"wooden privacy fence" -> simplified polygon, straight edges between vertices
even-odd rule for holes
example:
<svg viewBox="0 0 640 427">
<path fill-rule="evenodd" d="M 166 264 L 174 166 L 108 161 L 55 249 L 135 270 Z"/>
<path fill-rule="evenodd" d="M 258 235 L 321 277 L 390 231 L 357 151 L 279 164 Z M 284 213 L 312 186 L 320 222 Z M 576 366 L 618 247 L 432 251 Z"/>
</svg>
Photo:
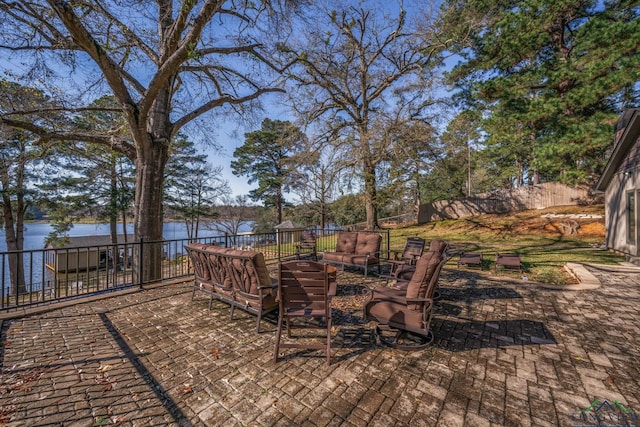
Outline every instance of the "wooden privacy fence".
<svg viewBox="0 0 640 427">
<path fill-rule="evenodd" d="M 418 221 L 422 223 L 439 220 L 470 217 L 485 213 L 502 213 L 534 209 L 542 209 L 554 206 L 559 206 L 589 204 L 595 203 L 598 196 L 592 194 L 587 186 L 573 187 L 558 183 L 545 183 L 496 192 L 480 194 L 471 197 L 435 202 L 421 205 L 419 210 Z"/>
</svg>

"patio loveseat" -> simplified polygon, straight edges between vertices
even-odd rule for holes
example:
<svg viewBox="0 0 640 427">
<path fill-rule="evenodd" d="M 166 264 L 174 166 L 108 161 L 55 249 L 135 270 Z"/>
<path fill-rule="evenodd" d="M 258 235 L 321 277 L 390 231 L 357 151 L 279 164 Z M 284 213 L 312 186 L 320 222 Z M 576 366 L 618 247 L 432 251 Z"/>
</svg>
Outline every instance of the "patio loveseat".
<svg viewBox="0 0 640 427">
<path fill-rule="evenodd" d="M 229 249 L 217 246 L 193 243 L 185 247 L 193 266 L 195 278 L 192 296 L 193 301 L 196 290 L 204 292 L 210 296 L 209 309 L 214 298 L 230 305 L 230 316 L 233 320 L 235 307 L 257 316 L 256 332 L 259 333 L 262 316 L 277 309 L 278 305 L 276 300 L 277 288 L 277 280 L 270 278 L 263 254 L 259 252 Z"/>
<path fill-rule="evenodd" d="M 345 266 L 363 268 L 365 277 L 367 276 L 368 269 L 373 266 L 377 266 L 380 274 L 380 249 L 382 237 L 378 232 L 368 231 L 349 232 L 343 231 L 338 232 L 335 251 L 324 251 L 322 262 L 339 265 L 344 269 Z"/>
</svg>

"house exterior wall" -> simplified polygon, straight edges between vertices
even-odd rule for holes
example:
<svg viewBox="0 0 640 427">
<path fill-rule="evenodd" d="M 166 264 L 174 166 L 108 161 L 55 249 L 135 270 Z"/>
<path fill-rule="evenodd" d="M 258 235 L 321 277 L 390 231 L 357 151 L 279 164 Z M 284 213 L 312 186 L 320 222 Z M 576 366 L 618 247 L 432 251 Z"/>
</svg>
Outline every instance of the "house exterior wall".
<svg viewBox="0 0 640 427">
<path fill-rule="evenodd" d="M 634 145 L 620 165 L 607 187 L 605 194 L 606 247 L 634 257 L 640 257 L 640 214 L 640 137 L 635 140 Z M 635 241 L 629 241 L 628 194 L 634 194 L 635 206 L 633 210 L 635 217 Z"/>
</svg>

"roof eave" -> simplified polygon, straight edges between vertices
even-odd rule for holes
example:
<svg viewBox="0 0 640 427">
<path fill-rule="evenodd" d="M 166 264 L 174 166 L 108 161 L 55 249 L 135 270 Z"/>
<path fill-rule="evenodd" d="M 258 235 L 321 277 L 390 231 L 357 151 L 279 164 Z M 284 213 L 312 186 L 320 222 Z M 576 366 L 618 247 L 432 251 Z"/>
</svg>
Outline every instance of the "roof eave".
<svg viewBox="0 0 640 427">
<path fill-rule="evenodd" d="M 614 175 L 620 163 L 628 151 L 633 145 L 638 135 L 640 135 L 640 112 L 636 111 L 626 127 L 619 141 L 616 145 L 612 154 L 602 174 L 595 187 L 596 191 L 601 192 L 605 191 Z"/>
</svg>

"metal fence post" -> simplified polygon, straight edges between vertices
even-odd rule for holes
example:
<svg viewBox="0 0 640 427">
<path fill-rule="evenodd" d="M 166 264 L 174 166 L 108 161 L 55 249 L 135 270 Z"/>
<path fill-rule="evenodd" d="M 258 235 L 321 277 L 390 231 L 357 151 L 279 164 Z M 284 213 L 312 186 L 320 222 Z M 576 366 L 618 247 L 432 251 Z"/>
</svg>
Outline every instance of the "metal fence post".
<svg viewBox="0 0 640 427">
<path fill-rule="evenodd" d="M 144 268 L 143 264 L 144 240 L 145 239 L 141 238 L 139 240 L 139 247 L 138 266 L 137 270 L 138 280 L 138 286 L 141 290 L 143 287 L 143 272 Z"/>
<path fill-rule="evenodd" d="M 278 261 L 281 261 L 281 237 L 282 239 L 281 231 L 280 229 L 276 229 L 276 233 L 277 251 L 277 255 Z"/>
</svg>

